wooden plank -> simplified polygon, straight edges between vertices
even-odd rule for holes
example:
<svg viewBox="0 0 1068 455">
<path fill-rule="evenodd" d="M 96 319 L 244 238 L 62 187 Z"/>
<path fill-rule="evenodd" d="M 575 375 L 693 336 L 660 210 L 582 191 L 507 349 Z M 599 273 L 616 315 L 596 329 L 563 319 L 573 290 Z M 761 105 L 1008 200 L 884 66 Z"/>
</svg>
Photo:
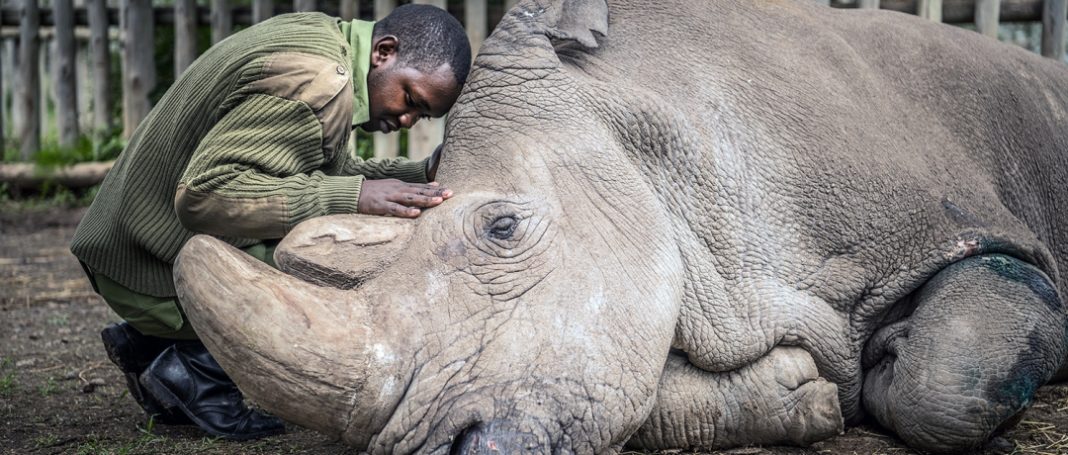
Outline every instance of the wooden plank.
<svg viewBox="0 0 1068 455">
<path fill-rule="evenodd" d="M 998 34 L 1001 0 L 977 0 L 975 7 L 975 23 L 977 31 L 986 36 L 997 39 Z"/>
<path fill-rule="evenodd" d="M 1043 23 L 1041 46 L 1042 55 L 1053 59 L 1062 60 L 1065 58 L 1066 16 L 1068 16 L 1068 0 L 1046 0 L 1043 12 L 1042 25 Z"/>
<path fill-rule="evenodd" d="M 318 11 L 318 2 L 315 0 L 294 0 L 294 12 L 309 12 Z"/>
<path fill-rule="evenodd" d="M 211 36 L 213 45 L 226 38 L 231 34 L 232 26 L 232 10 L 228 0 L 211 0 Z"/>
<path fill-rule="evenodd" d="M 25 161 L 31 160 L 36 154 L 40 147 L 41 118 L 39 93 L 40 89 L 39 70 L 39 12 L 37 0 L 23 0 L 21 5 L 18 61 L 19 82 L 15 101 L 18 106 L 17 115 L 21 117 L 17 136 L 20 143 L 20 158 Z"/>
<path fill-rule="evenodd" d="M 420 160 L 425 158 L 431 154 L 436 146 L 441 143 L 444 137 L 444 119 L 442 118 L 419 120 L 408 132 L 408 158 L 415 160 Z M 442 9 L 447 9 L 447 5 L 446 0 L 413 0 L 413 3 L 435 6 Z"/>
<path fill-rule="evenodd" d="M 197 17 L 196 0 L 174 0 L 174 24 L 175 38 L 174 61 L 176 78 L 184 72 L 193 62 L 197 56 Z"/>
<path fill-rule="evenodd" d="M 97 133 L 109 131 L 112 127 L 110 81 L 110 72 L 111 58 L 108 43 L 108 24 L 106 0 L 87 0 L 86 5 L 90 30 L 89 52 L 93 89 L 92 93 L 93 105 L 93 123 Z"/>
<path fill-rule="evenodd" d="M 123 25 L 125 32 L 125 39 L 123 47 L 123 105 L 124 137 L 130 138 L 140 123 L 149 113 L 151 106 L 148 96 L 155 86 L 156 80 L 153 51 L 155 47 L 141 44 L 154 42 L 153 33 L 152 9 L 150 0 L 124 0 Z"/>
<path fill-rule="evenodd" d="M 942 22 L 942 0 L 919 0 L 918 15 L 926 19 L 936 22 Z"/>
<path fill-rule="evenodd" d="M 72 146 L 77 142 L 79 135 L 76 68 L 75 70 L 76 47 L 74 35 L 73 12 L 73 0 L 53 0 L 55 19 L 54 35 L 55 53 L 52 59 L 52 71 L 54 79 L 54 94 L 56 102 L 56 120 L 59 132 L 59 145 L 68 147 Z"/>
<path fill-rule="evenodd" d="M 76 44 L 78 48 L 76 55 L 76 74 L 80 76 L 77 77 L 78 107 L 78 119 L 79 129 L 82 134 L 93 131 L 93 123 L 91 95 L 93 88 L 89 62 L 88 41 L 83 33 L 81 36 L 76 33 Z"/>
<path fill-rule="evenodd" d="M 346 21 L 350 21 L 354 19 L 359 19 L 360 15 L 359 8 L 359 2 L 356 0 L 340 0 L 340 11 L 339 15 L 342 20 Z"/>
<path fill-rule="evenodd" d="M 859 0 L 857 4 L 859 8 L 866 9 L 880 9 L 880 0 Z"/>
<path fill-rule="evenodd" d="M 478 50 L 487 34 L 487 0 L 465 0 L 464 12 L 465 12 L 464 24 L 472 49 L 472 56 L 477 55 Z"/>
<path fill-rule="evenodd" d="M 252 20 L 254 23 L 258 23 L 270 18 L 274 15 L 273 0 L 253 0 L 252 7 Z"/>
<path fill-rule="evenodd" d="M 399 152 L 398 135 L 394 134 L 386 134 L 379 132 L 373 133 L 374 147 L 374 158 L 390 158 L 397 157 Z M 374 0 L 374 15 L 377 20 L 381 20 L 386 16 L 395 8 L 396 4 L 395 0 Z"/>
</svg>

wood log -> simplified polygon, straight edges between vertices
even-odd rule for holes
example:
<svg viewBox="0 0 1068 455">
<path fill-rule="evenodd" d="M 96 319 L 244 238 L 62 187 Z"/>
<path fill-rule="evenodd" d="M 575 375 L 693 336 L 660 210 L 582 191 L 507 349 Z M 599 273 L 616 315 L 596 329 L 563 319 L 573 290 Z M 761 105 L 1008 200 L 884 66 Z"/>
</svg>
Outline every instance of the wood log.
<svg viewBox="0 0 1068 455">
<path fill-rule="evenodd" d="M 1042 32 L 1041 47 L 1042 55 L 1053 59 L 1062 60 L 1065 58 L 1066 16 L 1068 16 L 1068 0 L 1046 0 L 1043 10 L 1042 22 L 1043 26 Z"/>
<path fill-rule="evenodd" d="M 97 133 L 109 131 L 112 127 L 110 80 L 110 72 L 111 58 L 108 43 L 108 22 L 106 0 L 87 0 L 86 5 L 90 30 L 89 50 L 92 82 L 93 86 L 93 123 Z"/>
<path fill-rule="evenodd" d="M 56 24 L 54 30 L 55 53 L 52 59 L 52 70 L 54 81 L 54 94 L 56 102 L 56 120 L 59 131 L 59 145 L 68 147 L 72 146 L 77 142 L 79 135 L 77 89 L 77 82 L 75 66 L 76 46 L 74 35 L 73 12 L 73 0 L 53 0 L 53 4 Z"/>
<path fill-rule="evenodd" d="M 174 17 L 175 47 L 174 52 L 175 78 L 181 75 L 193 62 L 197 56 L 197 12 L 195 0 L 174 0 Z"/>
<path fill-rule="evenodd" d="M 398 156 L 399 147 L 397 134 L 391 135 L 378 132 L 373 134 L 374 146 L 374 158 L 392 158 Z M 377 20 L 381 20 L 386 16 L 395 8 L 396 4 L 395 0 L 374 0 L 374 15 Z"/>
<path fill-rule="evenodd" d="M 20 158 L 25 161 L 29 161 L 33 159 L 40 147 L 41 118 L 39 93 L 40 89 L 39 56 L 39 15 L 37 0 L 23 0 L 20 14 L 19 51 L 18 63 L 19 81 L 15 102 L 18 106 L 18 114 L 21 118 L 18 136 L 20 143 Z"/>
<path fill-rule="evenodd" d="M 465 10 L 464 24 L 470 42 L 473 56 L 476 55 L 483 41 L 487 34 L 487 0 L 465 0 Z"/>
<path fill-rule="evenodd" d="M 211 0 L 211 37 L 213 45 L 224 39 L 230 35 L 232 30 L 232 10 L 228 0 Z"/>
<path fill-rule="evenodd" d="M 124 12 L 122 16 L 124 21 L 125 39 L 123 46 L 123 103 L 124 137 L 130 138 L 142 120 L 147 116 L 151 109 L 151 104 L 148 96 L 156 84 L 154 57 L 154 47 L 143 43 L 153 43 L 153 28 L 151 0 L 124 0 Z"/>
<path fill-rule="evenodd" d="M 318 11 L 318 2 L 315 0 L 294 0 L 294 12 L 311 12 Z"/>
<path fill-rule="evenodd" d="M 977 0 L 975 8 L 975 24 L 978 32 L 986 36 L 997 39 L 998 34 L 1001 0 Z"/>
<path fill-rule="evenodd" d="M 107 162 L 97 162 L 83 163 L 57 168 L 46 168 L 27 163 L 18 163 L 0 164 L 0 183 L 5 184 L 10 188 L 25 189 L 40 188 L 45 182 L 49 182 L 70 188 L 86 188 L 101 183 L 113 165 L 113 161 Z"/>
<path fill-rule="evenodd" d="M 274 15 L 273 0 L 253 0 L 252 9 L 252 19 L 253 23 L 258 23 L 268 19 Z"/>
</svg>

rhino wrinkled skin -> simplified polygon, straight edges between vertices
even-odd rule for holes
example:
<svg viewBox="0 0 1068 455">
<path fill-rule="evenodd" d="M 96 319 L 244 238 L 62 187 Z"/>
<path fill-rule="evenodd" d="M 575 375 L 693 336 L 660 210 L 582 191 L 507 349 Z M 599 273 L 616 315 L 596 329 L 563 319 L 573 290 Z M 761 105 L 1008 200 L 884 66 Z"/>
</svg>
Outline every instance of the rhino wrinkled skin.
<svg viewBox="0 0 1068 455">
<path fill-rule="evenodd" d="M 1054 376 L 1066 355 L 1065 271 L 1068 246 L 1068 67 L 967 31 L 887 11 L 829 9 L 806 1 L 768 0 L 665 1 L 525 0 L 509 13 L 483 46 L 459 101 L 449 115 L 440 180 L 458 195 L 415 220 L 333 215 L 305 222 L 288 234 L 275 254 L 281 273 L 208 236 L 191 239 L 177 260 L 176 283 L 190 319 L 210 349 L 247 395 L 275 414 L 372 453 L 614 453 L 624 448 L 719 448 L 750 444 L 806 444 L 835 435 L 867 415 L 918 449 L 956 452 L 977 447 L 1031 404 L 1035 389 Z"/>
</svg>

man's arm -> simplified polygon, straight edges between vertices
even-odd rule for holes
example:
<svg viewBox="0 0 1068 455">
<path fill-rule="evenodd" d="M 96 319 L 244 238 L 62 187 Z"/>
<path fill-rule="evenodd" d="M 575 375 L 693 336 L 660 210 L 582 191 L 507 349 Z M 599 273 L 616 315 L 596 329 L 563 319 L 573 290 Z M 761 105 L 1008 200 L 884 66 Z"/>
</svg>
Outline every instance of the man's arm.
<svg viewBox="0 0 1068 455">
<path fill-rule="evenodd" d="M 428 183 L 435 180 L 438 162 L 440 158 L 441 146 L 440 144 L 430 157 L 417 161 L 409 160 L 405 158 L 375 158 L 364 160 L 354 157 L 349 157 L 342 167 L 342 173 L 346 175 L 362 175 L 370 179 L 396 179 L 411 183 Z"/>
<path fill-rule="evenodd" d="M 322 215 L 358 212 L 361 204 L 361 191 L 365 178 L 359 175 L 330 176 L 318 170 L 324 165 L 324 154 L 321 147 L 322 127 L 312 110 L 304 103 L 268 95 L 253 95 L 226 115 L 200 143 L 176 189 L 175 208 L 178 218 L 187 229 L 219 236 L 266 239 L 279 238 L 302 220 Z M 410 207 L 434 206 L 441 200 L 418 193 L 434 194 L 437 188 L 429 185 L 404 185 L 384 195 L 373 195 L 378 203 L 367 205 L 373 214 L 391 214 L 408 217 Z M 392 201 L 400 199 L 404 204 Z"/>
</svg>

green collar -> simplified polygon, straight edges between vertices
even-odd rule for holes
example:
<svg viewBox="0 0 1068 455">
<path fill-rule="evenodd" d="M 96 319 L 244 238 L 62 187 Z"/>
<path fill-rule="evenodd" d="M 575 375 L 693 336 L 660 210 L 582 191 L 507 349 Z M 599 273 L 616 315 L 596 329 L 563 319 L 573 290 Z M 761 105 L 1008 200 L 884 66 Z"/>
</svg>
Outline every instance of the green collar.
<svg viewBox="0 0 1068 455">
<path fill-rule="evenodd" d="M 367 77 L 370 67 L 372 40 L 374 22 L 358 20 L 354 20 L 350 22 L 340 21 L 339 25 L 343 36 L 347 39 L 350 45 L 350 52 L 352 60 L 352 72 L 354 94 L 353 115 L 352 122 L 353 126 L 362 124 L 370 120 L 369 105 L 369 96 L 367 86 Z"/>
</svg>

